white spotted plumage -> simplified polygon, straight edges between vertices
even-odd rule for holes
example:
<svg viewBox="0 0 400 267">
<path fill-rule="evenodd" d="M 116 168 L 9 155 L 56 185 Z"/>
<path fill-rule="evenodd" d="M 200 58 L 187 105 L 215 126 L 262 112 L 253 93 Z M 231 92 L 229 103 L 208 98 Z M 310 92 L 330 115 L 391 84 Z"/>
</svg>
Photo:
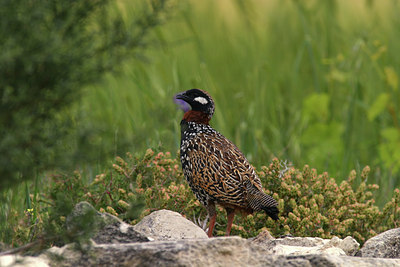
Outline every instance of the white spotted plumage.
<svg viewBox="0 0 400 267">
<path fill-rule="evenodd" d="M 186 111 L 181 123 L 181 138 L 180 157 L 184 176 L 198 200 L 206 207 L 210 220 L 208 235 L 211 237 L 216 218 L 215 204 L 222 206 L 227 212 L 228 218 L 227 235 L 229 235 L 233 222 L 234 214 L 238 211 L 248 214 L 257 211 L 264 210 L 272 219 L 277 220 L 279 212 L 277 202 L 270 196 L 264 193 L 261 182 L 254 169 L 239 149 L 230 141 L 208 124 L 214 112 L 214 102 L 208 93 L 199 89 L 191 89 L 176 96 L 177 99 L 182 99 L 191 105 L 192 110 Z"/>
<path fill-rule="evenodd" d="M 182 132 L 181 153 L 181 162 L 185 177 L 196 196 L 204 206 L 210 199 L 218 203 L 231 206 L 235 206 L 249 211 L 258 210 L 262 208 L 248 202 L 248 197 L 249 191 L 263 194 L 261 182 L 254 169 L 239 149 L 230 141 L 210 126 L 193 122 L 187 122 L 186 131 Z M 268 195 L 267 204 L 273 206 L 277 205 L 276 201 Z"/>
</svg>

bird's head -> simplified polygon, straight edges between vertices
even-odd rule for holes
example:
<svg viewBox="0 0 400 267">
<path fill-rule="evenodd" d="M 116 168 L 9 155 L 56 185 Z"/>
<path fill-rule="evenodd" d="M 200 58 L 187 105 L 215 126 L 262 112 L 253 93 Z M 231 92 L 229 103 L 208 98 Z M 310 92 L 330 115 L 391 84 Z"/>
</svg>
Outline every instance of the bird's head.
<svg viewBox="0 0 400 267">
<path fill-rule="evenodd" d="M 184 118 L 188 121 L 194 121 L 202 123 L 208 124 L 208 122 L 212 117 L 214 113 L 214 103 L 210 95 L 205 91 L 198 89 L 191 89 L 184 92 L 180 93 L 175 96 L 175 102 L 180 105 L 185 112 L 186 112 Z M 196 121 L 195 117 L 202 117 L 202 121 L 201 121 Z M 191 107 L 191 111 L 189 108 L 185 103 L 186 103 Z M 179 102 L 184 100 L 184 103 Z M 208 120 L 205 122 L 206 118 Z M 196 119 L 200 120 L 200 118 Z"/>
</svg>

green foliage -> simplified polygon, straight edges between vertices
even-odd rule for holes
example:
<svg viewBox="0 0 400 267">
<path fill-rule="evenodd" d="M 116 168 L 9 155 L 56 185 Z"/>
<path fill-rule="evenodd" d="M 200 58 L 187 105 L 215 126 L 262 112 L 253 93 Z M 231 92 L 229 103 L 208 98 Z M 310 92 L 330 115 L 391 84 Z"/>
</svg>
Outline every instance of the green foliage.
<svg viewBox="0 0 400 267">
<path fill-rule="evenodd" d="M 324 238 L 330 238 L 333 236 L 345 237 L 348 235 L 355 237 L 358 241 L 362 243 L 378 233 L 391 228 L 391 222 L 385 219 L 388 214 L 383 213 L 375 204 L 374 196 L 374 192 L 380 188 L 376 185 L 366 183 L 370 170 L 367 165 L 360 174 L 361 182 L 356 182 L 357 176 L 356 171 L 351 171 L 349 177 L 338 185 L 333 177 L 332 179 L 326 172 L 318 175 L 316 170 L 311 168 L 306 165 L 302 171 L 294 169 L 290 169 L 281 176 L 282 167 L 275 158 L 269 167 L 263 167 L 263 171 L 260 175 L 268 180 L 280 180 L 280 185 L 276 188 L 270 189 L 279 200 L 280 209 L 284 211 L 283 216 L 284 230 L 297 236 L 318 236 Z"/>
<path fill-rule="evenodd" d="M 79 190 L 78 188 L 73 188 L 73 190 L 69 190 L 69 192 L 77 192 L 71 195 L 66 193 L 65 191 L 57 191 L 57 186 L 56 184 L 50 197 L 52 201 L 52 204 L 45 213 L 41 213 L 41 217 L 43 216 L 47 219 L 44 219 L 43 232 L 38 234 L 38 237 L 46 241 L 41 246 L 52 245 L 62 246 L 67 243 L 75 242 L 79 243 L 87 241 L 94 229 L 94 212 L 88 212 L 79 217 L 74 217 L 73 221 L 69 222 L 69 230 L 66 226 L 66 217 L 71 213 L 75 203 L 73 198 Z"/>
<path fill-rule="evenodd" d="M 340 122 L 331 119 L 331 113 L 329 106 L 331 99 L 329 95 L 325 93 L 313 93 L 304 99 L 302 110 L 303 117 L 302 127 L 304 127 L 300 140 L 304 148 L 308 150 L 307 158 L 318 166 L 333 165 L 340 165 L 344 154 L 344 147 L 342 141 L 342 136 L 344 132 L 344 127 Z M 326 151 L 322 156 L 321 151 Z"/>
<path fill-rule="evenodd" d="M 395 188 L 392 198 L 381 209 L 376 205 L 374 198 L 379 189 L 377 185 L 368 183 L 369 168 L 367 165 L 359 174 L 352 170 L 348 177 L 339 184 L 325 172 L 321 174 L 307 165 L 301 170 L 290 167 L 274 158 L 269 166 L 263 166 L 258 172 L 267 193 L 272 195 L 279 202 L 280 218 L 277 223 L 261 212 L 246 217 L 236 216 L 232 229 L 232 234 L 247 238 L 255 236 L 266 228 L 275 236 L 290 234 L 296 236 L 311 236 L 324 238 L 353 236 L 361 243 L 380 232 L 396 227 L 400 224 L 400 190 Z M 143 156 L 137 156 L 127 153 L 125 159 L 117 157 L 111 169 L 96 176 L 87 183 L 78 171 L 71 175 L 55 175 L 44 191 L 35 199 L 31 195 L 32 207 L 28 214 L 36 214 L 36 227 L 42 231 L 36 231 L 33 239 L 49 235 L 61 237 L 52 240 L 53 244 L 61 244 L 76 239 L 72 232 L 65 232 L 65 220 L 74 205 L 81 201 L 89 201 L 98 211 L 110 213 L 133 224 L 153 211 L 161 209 L 175 210 L 196 223 L 206 218 L 206 212 L 190 189 L 182 174 L 177 158 L 173 158 L 169 152 L 156 153 L 149 148 Z M 27 216 L 18 221 L 12 221 L 13 225 L 14 245 L 22 244 L 29 238 L 27 229 L 33 225 L 32 220 Z M 224 235 L 227 221 L 225 211 L 219 206 L 216 230 L 217 235 Z"/>
<path fill-rule="evenodd" d="M 381 130 L 382 142 L 378 147 L 379 154 L 380 158 L 384 160 L 384 166 L 389 169 L 394 173 L 398 173 L 400 170 L 400 150 L 398 149 L 400 146 L 400 132 L 398 128 L 392 127 L 388 127 Z"/>
<path fill-rule="evenodd" d="M 386 93 L 381 93 L 373 103 L 368 111 L 368 118 L 371 122 L 372 121 L 379 115 L 383 113 L 390 99 L 389 100 L 390 95 Z"/>
<path fill-rule="evenodd" d="M 164 8 L 165 1 L 152 1 L 151 9 L 146 10 L 131 24 L 125 23 L 115 3 L 107 0 L 83 1 L 54 1 L 36 0 L 32 1 L 6 0 L 1 3 L 0 15 L 2 19 L 0 26 L 0 95 L 0 191 L 25 179 L 32 179 L 37 171 L 59 165 L 71 159 L 65 153 L 72 144 L 66 137 L 73 132 L 75 125 L 68 116 L 64 115 L 73 102 L 80 97 L 83 86 L 97 82 L 105 72 L 113 70 L 124 59 L 134 54 L 134 48 L 141 47 L 149 30 L 160 22 L 159 17 Z"/>
<path fill-rule="evenodd" d="M 376 200 L 382 204 L 398 182 L 400 161 L 391 161 L 391 156 L 397 156 L 389 148 L 399 147 L 397 141 L 385 139 L 383 130 L 393 128 L 399 130 L 399 90 L 400 58 L 399 51 L 400 37 L 396 34 L 400 25 L 398 18 L 400 5 L 396 2 L 374 1 L 355 3 L 343 0 L 325 1 L 227 1 L 221 4 L 206 0 L 202 1 L 182 1 L 174 10 L 174 16 L 169 22 L 158 29 L 155 37 L 164 44 L 163 48 L 146 52 L 146 61 L 127 61 L 122 74 L 117 77 L 108 75 L 103 83 L 90 87 L 80 106 L 86 116 L 76 118 L 80 125 L 89 125 L 106 130 L 92 133 L 93 140 L 98 140 L 95 151 L 101 151 L 104 145 L 114 145 L 118 156 L 127 150 L 138 151 L 161 144 L 166 150 L 175 151 L 179 144 L 179 122 L 182 116 L 181 111 L 177 111 L 171 99 L 175 93 L 194 87 L 208 90 L 214 98 L 216 105 L 216 112 L 211 124 L 236 144 L 258 168 L 274 156 L 291 160 L 297 167 L 307 164 L 327 171 L 339 179 L 346 176 L 351 170 L 370 163 L 373 172 L 371 176 L 381 187 L 381 196 Z M 128 20 L 135 15 L 135 4 L 126 4 Z"/>
<path fill-rule="evenodd" d="M 204 88 L 212 93 L 217 106 L 212 125 L 241 148 L 250 161 L 258 167 L 271 159 L 272 155 L 291 160 L 297 167 L 306 164 L 328 171 L 338 180 L 333 180 L 324 174 L 316 175 L 317 184 L 325 184 L 346 199 L 340 184 L 349 193 L 349 201 L 343 200 L 350 213 L 361 218 L 356 219 L 340 215 L 339 223 L 360 234 L 359 240 L 369 237 L 360 224 L 365 223 L 376 232 L 398 225 L 398 192 L 393 190 L 398 184 L 400 171 L 399 82 L 399 4 L 394 2 L 367 1 L 365 5 L 342 0 L 328 1 L 225 1 L 223 5 L 210 1 L 178 1 L 171 22 L 149 33 L 149 29 L 165 20 L 166 1 L 118 1 L 118 7 L 105 1 L 76 1 L 72 2 L 7 0 L 2 2 L 0 32 L 1 41 L 0 48 L 0 191 L 7 185 L 26 178 L 34 178 L 36 183 L 28 188 L 24 183 L 0 195 L 0 237 L 8 243 L 19 245 L 38 237 L 49 217 L 61 231 L 64 212 L 50 207 L 57 207 L 57 192 L 65 191 L 72 197 L 66 203 L 74 204 L 80 200 L 89 200 L 98 209 L 106 210 L 130 221 L 162 207 L 179 211 L 188 218 L 205 218 L 205 212 L 188 188 L 179 170 L 168 164 L 179 165 L 172 155 L 164 166 L 151 155 L 149 159 L 128 157 L 92 181 L 93 168 L 74 175 L 53 176 L 57 186 L 39 169 L 53 164 L 62 165 L 64 160 L 85 167 L 96 161 L 100 170 L 105 159 L 130 151 L 138 151 L 161 145 L 166 150 L 174 152 L 179 145 L 179 122 L 182 116 L 170 99 L 176 92 L 195 87 Z M 262 170 L 263 183 L 285 179 L 286 187 L 280 183 L 266 184 L 266 188 L 276 193 L 284 210 L 280 229 L 261 213 L 245 218 L 236 218 L 233 233 L 252 237 L 264 226 L 276 233 L 311 233 L 320 236 L 343 235 L 343 229 L 335 225 L 331 209 L 340 210 L 327 189 L 319 188 L 324 201 L 298 186 L 300 178 L 311 183 L 313 174 L 293 169 L 277 180 L 276 175 L 283 170 L 276 163 Z M 361 173 L 365 164 L 371 164 L 370 182 L 380 184 L 374 196 L 380 208 L 378 214 L 370 196 L 374 188 L 365 189 L 365 199 L 357 198 L 360 176 L 350 182 L 344 178 L 352 168 Z M 129 49 L 148 45 L 150 40 L 161 46 L 120 64 L 121 59 L 138 51 Z M 76 88 L 97 82 L 85 88 L 82 100 L 70 105 L 82 92 Z M 122 72 L 116 76 L 103 73 L 116 65 Z M 220 215 L 217 230 L 222 235 L 226 218 Z M 318 219 L 314 227 L 303 220 L 308 217 Z M 320 216 L 314 213 L 315 205 L 309 201 L 316 202 Z M 369 222 L 372 213 L 377 223 Z"/>
</svg>

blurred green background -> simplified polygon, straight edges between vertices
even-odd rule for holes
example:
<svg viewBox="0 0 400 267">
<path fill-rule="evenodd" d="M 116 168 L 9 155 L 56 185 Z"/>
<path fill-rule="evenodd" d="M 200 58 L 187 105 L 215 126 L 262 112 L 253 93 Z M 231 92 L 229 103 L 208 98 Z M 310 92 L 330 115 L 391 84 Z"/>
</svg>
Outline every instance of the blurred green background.
<svg viewBox="0 0 400 267">
<path fill-rule="evenodd" d="M 116 63 L 118 70 L 114 72 L 104 71 L 101 76 L 89 81 L 79 88 L 79 95 L 57 114 L 57 121 L 68 121 L 65 138 L 57 139 L 62 151 L 50 168 L 71 171 L 79 167 L 91 174 L 95 174 L 108 167 L 111 159 L 126 152 L 141 153 L 150 147 L 178 154 L 180 135 L 179 125 L 182 115 L 172 101 L 174 94 L 192 88 L 206 89 L 213 96 L 217 111 L 211 122 L 212 126 L 234 142 L 255 166 L 267 165 L 274 156 L 292 162 L 297 169 L 307 164 L 321 171 L 327 171 L 339 181 L 346 178 L 351 169 L 361 170 L 366 164 L 372 166 L 371 182 L 381 186 L 379 199 L 387 199 L 392 189 L 400 183 L 400 94 L 399 90 L 400 60 L 400 6 L 398 1 L 384 0 L 348 1 L 344 0 L 308 1 L 271 0 L 167 1 L 159 26 L 150 29 L 145 43 L 139 52 Z M 135 22 L 148 2 L 120 0 L 111 6 L 127 26 Z M 102 55 L 106 60 L 114 59 L 111 53 Z M 126 27 L 126 31 L 137 29 Z"/>
<path fill-rule="evenodd" d="M 76 120 L 90 146 L 81 151 L 90 158 L 80 161 L 86 163 L 100 156 L 120 155 L 126 151 L 142 151 L 148 147 L 158 147 L 176 153 L 179 146 L 179 123 L 183 113 L 173 105 L 172 98 L 175 93 L 191 88 L 201 88 L 210 92 L 216 102 L 216 112 L 211 125 L 234 142 L 255 166 L 266 165 L 273 156 L 289 160 L 297 167 L 307 164 L 321 171 L 327 171 L 339 180 L 346 178 L 351 169 L 358 170 L 366 165 L 371 165 L 373 181 L 381 186 L 383 196 L 397 185 L 400 177 L 399 77 L 400 69 L 400 7 L 398 1 L 188 1 L 176 3 L 167 22 L 153 33 L 157 44 L 146 51 L 145 59 L 125 62 L 121 75 L 108 75 L 101 84 L 86 88 Z"/>
</svg>

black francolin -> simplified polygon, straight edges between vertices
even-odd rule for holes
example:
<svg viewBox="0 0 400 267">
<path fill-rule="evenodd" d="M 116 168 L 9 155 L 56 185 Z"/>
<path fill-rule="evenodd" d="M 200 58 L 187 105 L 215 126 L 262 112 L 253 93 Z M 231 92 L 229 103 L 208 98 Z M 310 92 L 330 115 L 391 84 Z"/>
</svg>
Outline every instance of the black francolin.
<svg viewBox="0 0 400 267">
<path fill-rule="evenodd" d="M 272 219 L 277 220 L 279 211 L 277 207 L 278 203 L 270 196 L 264 193 L 261 182 L 254 169 L 239 149 L 229 140 L 212 128 L 209 124 L 214 112 L 214 102 L 208 93 L 199 89 L 192 89 L 176 95 L 176 99 L 180 99 L 190 105 L 191 109 L 186 111 L 181 122 L 181 137 L 180 158 L 184 175 L 190 187 L 200 202 L 206 207 L 210 219 L 208 231 L 208 236 L 211 238 L 216 219 L 216 203 L 226 209 L 228 220 L 226 235 L 230 234 L 235 213 L 240 212 L 247 215 L 257 211 L 264 210 Z"/>
</svg>

